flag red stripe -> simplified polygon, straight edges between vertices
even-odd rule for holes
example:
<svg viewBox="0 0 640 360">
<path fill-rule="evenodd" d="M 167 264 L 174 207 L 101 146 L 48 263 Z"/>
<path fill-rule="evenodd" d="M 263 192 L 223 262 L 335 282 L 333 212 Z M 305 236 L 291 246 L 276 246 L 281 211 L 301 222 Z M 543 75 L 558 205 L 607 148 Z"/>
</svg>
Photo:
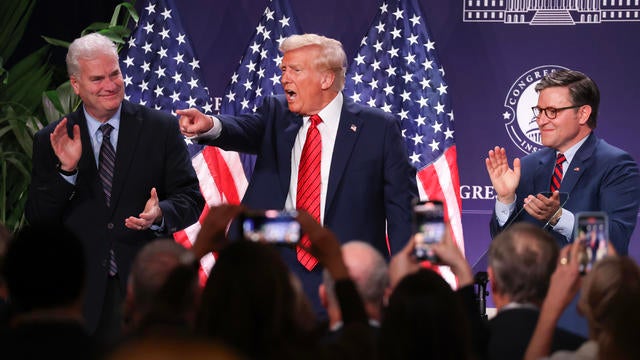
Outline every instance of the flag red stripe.
<svg viewBox="0 0 640 360">
<path fill-rule="evenodd" d="M 239 204 L 241 200 L 233 177 L 229 168 L 225 160 L 222 156 L 219 149 L 211 146 L 207 146 L 202 151 L 204 159 L 210 171 L 214 181 L 219 191 L 226 199 L 227 203 L 234 204 Z"/>
<path fill-rule="evenodd" d="M 433 164 L 431 164 L 418 172 L 417 177 L 419 181 L 424 189 L 427 195 L 429 200 L 439 200 L 444 202 L 442 203 L 446 203 L 442 189 L 439 181 L 433 181 L 439 179 Z"/>
<path fill-rule="evenodd" d="M 459 171 L 457 164 L 457 147 L 454 145 L 445 151 L 445 156 L 447 160 L 449 170 L 451 174 L 451 177 L 453 189 L 460 189 Z M 460 195 L 459 191 L 454 192 L 458 202 L 458 208 L 462 210 L 462 204 Z"/>
</svg>

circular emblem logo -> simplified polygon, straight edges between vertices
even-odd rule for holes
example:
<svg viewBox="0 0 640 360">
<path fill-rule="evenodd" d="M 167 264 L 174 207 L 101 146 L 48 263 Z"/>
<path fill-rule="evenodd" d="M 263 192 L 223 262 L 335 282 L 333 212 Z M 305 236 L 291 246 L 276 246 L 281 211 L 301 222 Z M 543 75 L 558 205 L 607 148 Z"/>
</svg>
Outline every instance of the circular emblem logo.
<svg viewBox="0 0 640 360">
<path fill-rule="evenodd" d="M 504 105 L 505 111 L 502 116 L 505 123 L 505 127 L 513 143 L 521 150 L 527 154 L 537 151 L 542 145 L 540 141 L 540 133 L 531 108 L 537 105 L 538 95 L 535 90 L 535 85 L 545 76 L 551 72 L 560 69 L 568 69 L 564 67 L 556 65 L 544 65 L 529 70 L 522 75 L 514 82 L 506 96 Z"/>
</svg>

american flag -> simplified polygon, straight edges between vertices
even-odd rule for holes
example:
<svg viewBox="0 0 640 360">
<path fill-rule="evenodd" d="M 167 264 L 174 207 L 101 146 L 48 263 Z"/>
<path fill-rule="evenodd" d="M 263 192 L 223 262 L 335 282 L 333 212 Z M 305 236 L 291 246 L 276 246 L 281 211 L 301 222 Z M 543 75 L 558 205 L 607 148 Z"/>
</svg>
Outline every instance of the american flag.
<svg viewBox="0 0 640 360">
<path fill-rule="evenodd" d="M 445 205 L 446 215 L 451 224 L 454 238 L 460 249 L 464 252 L 464 245 L 461 218 L 461 203 L 454 131 L 454 118 L 447 86 L 444 80 L 444 70 L 437 58 L 435 43 L 430 35 L 416 0 L 389 0 L 382 3 L 367 35 L 362 39 L 359 50 L 348 70 L 344 93 L 356 102 L 364 103 L 396 115 L 400 120 L 410 162 L 416 167 L 418 188 L 422 200 L 441 200 Z M 450 283 L 455 282 L 446 271 L 442 272 Z"/>
<path fill-rule="evenodd" d="M 172 0 L 149 0 L 144 5 L 139 21 L 128 42 L 126 50 L 121 56 L 121 68 L 123 73 L 125 86 L 125 98 L 130 101 L 174 114 L 176 109 L 197 108 L 205 114 L 213 114 L 213 102 L 204 83 L 199 61 L 182 26 L 176 6 Z M 224 151 L 215 147 L 197 145 L 187 141 L 189 152 L 200 183 L 200 187 L 207 204 L 199 220 L 203 220 L 210 206 L 226 202 L 239 203 L 246 189 L 248 182 L 238 153 Z M 200 221 L 193 225 L 174 234 L 176 241 L 189 248 L 194 241 L 200 228 Z M 206 277 L 215 260 L 211 254 L 202 259 L 201 279 Z"/>
<path fill-rule="evenodd" d="M 278 48 L 284 39 L 291 35 L 300 33 L 299 29 L 288 0 L 271 0 L 265 10 L 250 40 L 246 50 L 224 93 L 220 113 L 234 115 L 255 112 L 262 102 L 263 97 L 266 96 L 284 93 L 280 80 L 281 73 L 279 68 L 282 56 Z M 246 174 L 252 173 L 254 156 L 241 154 Z"/>
<path fill-rule="evenodd" d="M 173 0 L 149 0 L 144 5 L 137 28 L 133 31 L 125 53 L 121 57 L 121 67 L 124 75 L 126 99 L 138 103 L 174 114 L 176 109 L 197 108 L 205 114 L 213 114 L 213 102 L 204 83 L 199 62 L 181 23 Z M 273 0 L 268 4 L 236 71 L 233 75 L 223 98 L 221 112 L 227 114 L 237 114 L 255 111 L 263 96 L 284 92 L 280 84 L 279 65 L 281 58 L 278 49 L 280 42 L 288 36 L 299 32 L 287 0 Z M 216 147 L 203 146 L 187 142 L 193 165 L 199 179 L 201 190 L 207 204 L 199 220 L 205 217 L 209 207 L 221 203 L 240 203 L 248 184 L 248 179 L 252 169 L 252 158 L 246 155 L 222 150 Z M 176 241 L 188 247 L 194 242 L 200 227 L 200 222 L 174 234 Z M 202 258 L 201 278 L 205 278 L 215 261 L 213 255 Z"/>
</svg>

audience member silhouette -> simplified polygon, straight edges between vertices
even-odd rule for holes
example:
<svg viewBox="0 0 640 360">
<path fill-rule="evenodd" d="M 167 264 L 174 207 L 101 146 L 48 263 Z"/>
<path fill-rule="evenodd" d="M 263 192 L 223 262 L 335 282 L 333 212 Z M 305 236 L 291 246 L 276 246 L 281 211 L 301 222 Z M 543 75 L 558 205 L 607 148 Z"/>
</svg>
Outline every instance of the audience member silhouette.
<svg viewBox="0 0 640 360">
<path fill-rule="evenodd" d="M 96 355 L 92 342 L 84 325 L 82 314 L 82 306 L 85 287 L 85 256 L 82 244 L 68 229 L 51 225 L 47 228 L 25 227 L 18 231 L 14 238 L 9 244 L 4 265 L 4 272 L 9 292 L 9 303 L 11 310 L 10 324 L 5 334 L 0 335 L 0 349 L 7 358 L 33 359 L 46 358 L 89 359 Z"/>
<path fill-rule="evenodd" d="M 389 267 L 391 283 L 388 304 L 384 311 L 379 340 L 381 359 L 410 359 L 419 358 L 442 359 L 468 359 L 482 356 L 482 346 L 474 343 L 474 339 L 482 339 L 482 329 L 480 325 L 480 314 L 476 305 L 473 285 L 474 281 L 471 268 L 450 235 L 449 225 L 441 242 L 434 245 L 433 249 L 440 260 L 439 264 L 449 266 L 458 279 L 459 291 L 453 291 L 450 285 L 438 274 L 431 270 L 423 269 L 413 254 L 415 244 L 413 239 L 397 254 L 393 257 Z"/>
<path fill-rule="evenodd" d="M 220 252 L 203 291 L 200 312 L 198 316 L 198 329 L 205 335 L 222 341 L 252 357 L 257 357 L 262 354 L 269 358 L 268 348 L 275 353 L 282 352 L 290 344 L 295 344 L 300 335 L 297 331 L 294 309 L 295 293 L 289 279 L 288 269 L 274 249 L 265 244 L 242 241 L 238 241 L 230 244 Z"/>
<path fill-rule="evenodd" d="M 135 336 L 189 336 L 193 330 L 199 294 L 197 264 L 193 262 L 194 258 L 186 248 L 171 239 L 159 239 L 147 244 L 137 255 L 134 261 L 128 283 L 124 312 L 129 334 Z"/>
<path fill-rule="evenodd" d="M 555 240 L 549 233 L 532 224 L 522 222 L 514 224 L 496 236 L 490 245 L 488 253 L 488 276 L 494 303 L 498 311 L 496 316 L 488 322 L 490 333 L 487 352 L 489 359 L 519 359 L 523 357 L 536 325 L 540 312 L 540 307 L 547 293 L 551 276 L 556 266 L 559 250 Z M 554 328 L 552 350 L 566 349 L 575 350 L 587 339 L 559 328 Z"/>
<path fill-rule="evenodd" d="M 307 319 L 308 313 L 300 314 L 300 299 L 291 280 L 288 268 L 273 245 L 244 241 L 231 242 L 222 249 L 208 279 L 202 294 L 200 311 L 197 317 L 197 330 L 202 335 L 217 340 L 248 357 L 266 359 L 329 358 L 339 350 L 341 358 L 373 357 L 373 341 L 362 302 L 343 262 L 339 242 L 329 230 L 320 226 L 308 213 L 302 212 L 297 218 L 312 243 L 310 250 L 336 279 L 336 293 L 342 307 L 346 341 L 339 346 L 331 347 L 321 347 L 316 334 L 309 330 L 309 324 L 304 325 L 302 319 Z M 229 219 L 217 220 L 215 225 L 224 228 Z M 221 233 L 207 229 L 212 235 Z M 233 210 L 225 215 L 232 215 Z"/>
<path fill-rule="evenodd" d="M 558 351 L 551 354 L 550 359 L 620 359 L 625 360 L 640 359 L 640 343 L 637 336 L 637 327 L 640 321 L 640 269 L 631 257 L 612 255 L 597 262 L 585 277 L 581 279 L 579 265 L 580 242 L 576 241 L 562 250 L 560 263 L 553 275 L 548 293 L 542 306 L 542 313 L 528 347 L 525 359 L 538 359 L 549 354 L 551 349 L 551 334 L 562 312 L 571 302 L 578 290 L 582 287 L 580 298 L 578 302 L 578 310 L 588 320 L 590 339 L 575 351 Z M 611 253 L 616 252 L 610 244 L 609 249 Z"/>
<path fill-rule="evenodd" d="M 439 359 L 473 359 L 471 335 L 469 320 L 460 299 L 442 277 L 431 270 L 422 269 L 417 272 L 407 275 L 398 283 L 390 297 L 388 305 L 385 310 L 380 335 L 380 358 L 385 359 L 416 359 L 420 358 Z"/>
<path fill-rule="evenodd" d="M 245 360 L 246 359 L 222 344 L 207 339 L 195 338 L 186 339 L 181 337 L 177 338 L 167 338 L 146 337 L 135 339 L 126 343 L 119 347 L 112 353 L 105 357 L 107 360 L 129 360 L 144 359 L 167 360 Z"/>
<path fill-rule="evenodd" d="M 370 325 L 376 334 L 380 325 L 382 313 L 384 295 L 389 283 L 388 267 L 382 255 L 370 244 L 360 241 L 350 241 L 341 246 L 342 255 L 350 276 L 355 283 L 364 303 Z M 334 282 L 328 271 L 323 270 L 323 282 L 318 289 L 322 305 L 327 309 L 329 330 L 326 341 L 333 341 L 340 335 L 343 324 L 340 307 L 334 291 Z"/>
<path fill-rule="evenodd" d="M 535 359 L 552 354 L 550 359 L 639 359 L 640 351 L 634 329 L 640 321 L 640 268 L 631 258 L 612 255 L 598 262 L 583 279 L 579 271 L 580 241 L 559 251 L 553 238 L 538 227 L 524 223 L 515 224 L 497 236 L 490 245 L 488 273 L 498 314 L 489 322 L 490 340 L 487 344 L 474 298 L 472 269 L 448 233 L 433 247 L 441 265 L 448 265 L 459 282 L 457 292 L 436 272 L 423 268 L 413 255 L 413 240 L 393 258 L 387 270 L 384 260 L 369 244 L 353 241 L 341 246 L 334 234 L 302 211 L 297 218 L 312 244 L 309 250 L 325 268 L 325 281 L 318 291 L 334 324 L 343 325 L 327 343 L 317 331 L 314 315 L 297 278 L 290 271 L 273 245 L 241 240 L 229 242 L 224 229 L 245 208 L 237 205 L 223 205 L 211 208 L 196 241 L 190 251 L 170 239 L 157 240 L 145 246 L 135 258 L 129 280 L 125 310 L 130 338 L 114 350 L 96 347 L 84 326 L 82 308 L 86 277 L 86 260 L 82 243 L 64 227 L 24 227 L 10 241 L 0 270 L 6 281 L 10 311 L 6 328 L 0 329 L 0 347 L 3 357 L 31 359 L 46 357 L 125 359 L 155 353 L 170 358 L 205 358 L 214 356 L 226 359 L 254 358 L 267 359 L 350 359 L 371 358 L 394 359 L 417 358 L 450 359 Z M 589 323 L 589 341 L 556 328 L 558 319 L 583 284 L 578 307 Z M 199 259 L 213 250 L 219 255 L 200 298 L 197 284 Z M 371 320 L 381 319 L 379 336 L 374 337 Z"/>
</svg>

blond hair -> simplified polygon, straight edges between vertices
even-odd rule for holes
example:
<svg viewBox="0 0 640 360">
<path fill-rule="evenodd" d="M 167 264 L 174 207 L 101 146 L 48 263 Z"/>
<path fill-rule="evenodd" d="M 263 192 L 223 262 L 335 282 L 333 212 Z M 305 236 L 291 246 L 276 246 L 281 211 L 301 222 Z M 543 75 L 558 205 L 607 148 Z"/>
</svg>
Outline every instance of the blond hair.
<svg viewBox="0 0 640 360">
<path fill-rule="evenodd" d="M 315 34 L 304 34 L 302 35 L 293 35 L 285 39 L 282 43 L 279 48 L 282 53 L 308 46 L 316 46 L 320 48 L 320 56 L 315 59 L 315 64 L 317 68 L 331 70 L 335 76 L 333 87 L 337 92 L 341 91 L 344 87 L 346 75 L 346 66 L 347 64 L 346 55 L 342 45 L 338 40 Z"/>
<path fill-rule="evenodd" d="M 582 288 L 582 294 L 578 304 L 579 309 L 584 315 L 588 321 L 591 335 L 599 344 L 599 358 L 604 359 L 612 358 L 619 359 L 640 359 L 640 344 L 637 340 L 636 328 L 640 321 L 640 269 L 633 259 L 625 256 L 609 256 L 597 262 L 593 268 L 586 276 Z"/>
</svg>

